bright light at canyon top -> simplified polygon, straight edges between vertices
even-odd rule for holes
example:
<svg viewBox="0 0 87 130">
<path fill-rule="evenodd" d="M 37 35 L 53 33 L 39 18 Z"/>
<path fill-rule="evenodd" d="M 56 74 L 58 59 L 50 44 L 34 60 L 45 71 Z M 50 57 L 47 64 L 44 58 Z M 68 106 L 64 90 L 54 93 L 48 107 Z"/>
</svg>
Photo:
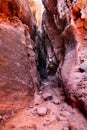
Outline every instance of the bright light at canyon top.
<svg viewBox="0 0 87 130">
<path fill-rule="evenodd" d="M 42 4 L 42 0 L 29 0 L 32 12 L 36 20 L 38 27 L 42 26 L 41 25 L 42 17 L 43 9 L 44 9 Z"/>
</svg>

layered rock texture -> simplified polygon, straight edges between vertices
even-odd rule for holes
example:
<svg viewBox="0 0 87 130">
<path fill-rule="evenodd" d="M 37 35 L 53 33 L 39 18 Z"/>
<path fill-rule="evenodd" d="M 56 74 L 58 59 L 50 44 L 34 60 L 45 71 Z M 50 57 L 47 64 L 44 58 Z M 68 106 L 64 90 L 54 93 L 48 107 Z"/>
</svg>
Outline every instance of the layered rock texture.
<svg viewBox="0 0 87 130">
<path fill-rule="evenodd" d="M 45 7 L 45 10 L 43 16 L 43 31 L 45 32 L 48 41 L 46 45 L 48 57 L 48 65 L 46 65 L 51 67 L 47 69 L 51 72 L 51 71 L 53 68 L 56 69 L 56 75 L 60 82 L 62 80 L 64 86 L 64 90 L 69 104 L 70 102 L 73 106 L 77 106 L 86 116 L 87 112 L 87 45 L 86 47 L 87 41 L 87 0 L 72 0 L 74 1 L 68 0 L 42 0 Z M 52 50 L 52 53 L 49 52 Z M 54 53 L 54 56 L 51 54 Z M 50 40 L 50 45 L 49 43 Z"/>
<path fill-rule="evenodd" d="M 28 0 L 19 1 L 17 0 L 13 0 L 7 1 L 1 0 L 0 3 L 0 112 L 11 110 L 15 109 L 22 108 L 28 104 L 29 104 L 32 96 L 33 99 L 35 85 L 36 87 L 38 83 L 37 78 L 38 77 L 37 75 L 35 59 L 35 53 L 33 50 L 34 41 L 33 40 L 35 36 L 35 22 L 31 13 Z"/>
<path fill-rule="evenodd" d="M 44 11 L 42 16 L 43 8 L 40 3 L 36 0 L 0 0 L 0 130 L 63 130 L 87 130 L 87 0 L 42 0 L 44 7 Z"/>
</svg>

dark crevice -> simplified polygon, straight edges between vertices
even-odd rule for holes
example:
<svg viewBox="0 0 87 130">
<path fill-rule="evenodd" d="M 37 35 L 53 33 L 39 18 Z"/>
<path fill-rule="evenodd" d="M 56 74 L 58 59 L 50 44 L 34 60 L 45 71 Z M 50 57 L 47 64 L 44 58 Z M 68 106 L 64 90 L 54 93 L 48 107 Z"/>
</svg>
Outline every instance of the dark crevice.
<svg viewBox="0 0 87 130">
<path fill-rule="evenodd" d="M 60 62 L 61 61 L 58 61 L 55 53 L 53 49 L 53 47 L 51 41 L 50 41 L 48 36 L 46 35 L 44 31 L 43 32 L 38 34 L 38 39 L 37 44 L 38 48 L 37 46 L 38 60 L 38 70 L 40 73 L 41 78 L 44 79 L 45 79 L 49 76 L 54 76 L 56 74 L 58 66 Z M 48 49 L 49 47 L 51 55 L 49 53 Z"/>
<path fill-rule="evenodd" d="M 82 100 L 78 100 L 77 103 L 77 107 L 84 116 L 85 117 L 87 118 L 87 113 L 85 109 L 85 105 L 83 101 Z"/>
<path fill-rule="evenodd" d="M 79 67 L 79 71 L 82 73 L 86 72 L 85 71 L 84 69 L 80 68 Z"/>
<path fill-rule="evenodd" d="M 46 63 L 47 53 L 46 49 L 44 45 L 45 39 L 45 38 L 39 31 L 38 36 L 37 45 L 38 43 L 37 47 L 38 57 L 38 63 L 37 68 L 40 74 L 41 79 L 46 79 L 47 77 Z"/>
<path fill-rule="evenodd" d="M 70 0 L 72 4 L 73 1 L 74 0 Z"/>
<path fill-rule="evenodd" d="M 37 34 L 37 26 L 35 25 L 33 25 L 33 32 L 31 34 L 31 38 L 35 43 L 35 41 Z"/>
<path fill-rule="evenodd" d="M 77 19 L 81 18 L 81 14 L 80 10 L 81 12 L 80 8 L 78 11 L 74 10 L 73 11 L 74 21 L 79 20 Z"/>
</svg>

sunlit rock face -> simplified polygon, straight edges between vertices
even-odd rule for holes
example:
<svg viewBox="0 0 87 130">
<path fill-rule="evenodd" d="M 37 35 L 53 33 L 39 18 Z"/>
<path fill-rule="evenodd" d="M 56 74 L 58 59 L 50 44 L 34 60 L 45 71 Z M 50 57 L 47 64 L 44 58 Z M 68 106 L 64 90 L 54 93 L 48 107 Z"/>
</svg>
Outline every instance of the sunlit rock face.
<svg viewBox="0 0 87 130">
<path fill-rule="evenodd" d="M 46 32 L 47 37 L 51 42 L 52 49 L 55 54 L 56 58 L 59 63 L 56 74 L 57 75 L 59 79 L 63 81 L 65 91 L 68 102 L 72 104 L 73 106 L 77 106 L 83 113 L 87 114 L 87 0 L 42 0 L 44 5 L 45 9 L 43 16 L 43 27 L 45 34 Z M 51 53 L 49 53 L 48 55 L 50 58 Z"/>
<path fill-rule="evenodd" d="M 27 0 L 20 0 L 22 1 L 15 0 L 12 1 L 12 0 L 7 1 L 9 0 L 3 1 L 5 0 L 1 0 L 0 3 L 0 15 L 3 15 L 3 17 L 11 17 L 15 16 L 19 18 L 23 23 L 29 26 L 29 30 L 31 34 L 32 34 L 32 33 L 34 30 L 35 22 L 32 15 L 29 5 L 29 1 Z"/>
<path fill-rule="evenodd" d="M 41 25 L 42 19 L 43 8 L 42 1 L 40 0 L 29 0 L 31 9 L 34 17 L 35 17 L 38 27 L 42 26 Z"/>
<path fill-rule="evenodd" d="M 29 5 L 29 1 L 27 0 L 21 0 L 23 1 L 15 0 L 1 0 L 0 3 L 0 113 L 10 110 L 14 110 L 22 108 L 29 104 L 32 98 L 33 100 L 34 90 L 38 83 L 37 77 L 39 80 L 38 75 L 36 69 L 35 56 L 35 52 L 33 51 L 33 47 L 34 41 L 30 39 L 33 32 L 34 32 L 35 22 L 31 13 L 31 11 Z"/>
</svg>

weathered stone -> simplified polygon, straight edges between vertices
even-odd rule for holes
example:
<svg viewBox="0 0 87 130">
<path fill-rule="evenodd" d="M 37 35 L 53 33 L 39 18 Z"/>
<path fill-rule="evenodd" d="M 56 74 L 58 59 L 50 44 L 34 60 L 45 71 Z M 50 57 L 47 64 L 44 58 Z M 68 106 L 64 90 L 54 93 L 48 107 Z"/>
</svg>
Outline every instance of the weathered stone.
<svg viewBox="0 0 87 130">
<path fill-rule="evenodd" d="M 47 108 L 45 107 L 40 107 L 36 108 L 36 113 L 41 116 L 45 116 L 47 113 Z"/>
<path fill-rule="evenodd" d="M 33 18 L 30 10 L 28 1 L 22 0 L 24 1 L 13 0 L 9 0 L 11 1 L 5 0 L 7 1 L 2 0 L 0 4 L 0 113 L 10 110 L 15 110 L 23 107 L 29 104 L 29 103 L 33 97 L 35 88 L 39 85 L 39 79 L 36 67 L 35 57 L 35 53 L 33 50 L 33 42 L 31 39 L 32 32 L 34 32 L 33 26 L 34 26 L 33 22 Z"/>
<path fill-rule="evenodd" d="M 0 24 L 0 111 L 4 110 L 8 110 L 10 109 L 22 107 L 27 103 L 29 98 L 28 95 L 30 92 L 30 86 L 32 86 L 32 91 L 34 89 L 32 78 L 29 74 L 29 67 L 27 54 L 26 47 L 27 47 L 26 44 L 25 27 L 23 26 L 21 22 L 19 22 L 20 24 L 20 26 L 16 27 L 10 25 L 6 23 L 2 24 Z"/>
<path fill-rule="evenodd" d="M 58 105 L 62 102 L 57 98 L 59 97 L 54 97 L 52 101 L 52 103 L 56 104 L 54 105 Z"/>
<path fill-rule="evenodd" d="M 82 112 L 87 114 L 87 90 L 86 92 L 87 84 L 87 75 L 86 71 L 87 71 L 86 65 L 87 57 L 87 32 L 87 9 L 86 11 L 87 5 L 87 1 L 85 0 L 72 0 L 74 1 L 66 0 L 68 1 L 63 0 L 59 0 L 54 2 L 55 4 L 51 3 L 54 1 L 43 0 L 43 3 L 45 7 L 45 10 L 43 16 L 43 29 L 49 40 L 51 44 L 50 46 L 52 46 L 52 49 L 51 56 L 53 51 L 56 57 L 58 62 L 57 61 L 56 75 L 60 83 L 60 81 L 62 81 L 64 86 L 64 90 L 69 103 L 70 103 L 74 106 L 77 106 Z M 47 49 L 47 53 L 49 52 Z"/>
<path fill-rule="evenodd" d="M 20 130 L 24 129 L 41 130 L 87 130 L 87 120 L 85 117 L 87 114 L 87 65 L 87 6 L 87 0 L 42 0 L 44 5 L 45 9 L 42 19 L 42 30 L 37 32 L 36 22 L 31 13 L 28 0 L 0 0 L 0 130 Z M 74 108 L 66 103 L 65 96 L 69 104 L 70 103 L 76 107 L 80 108 L 80 112 L 77 108 Z M 35 9 L 31 4 L 31 7 L 37 11 L 35 13 L 40 11 L 38 5 Z M 40 85 L 40 75 L 42 80 Z M 83 112 L 85 116 L 83 116 L 81 112 Z M 38 89 L 42 91 L 37 92 Z M 33 101 L 29 104 L 32 99 Z M 61 85 L 59 87 L 58 83 Z M 37 0 L 34 1 L 37 2 Z"/>
<path fill-rule="evenodd" d="M 21 0 L 23 1 L 15 0 L 8 0 L 10 1 L 6 0 L 7 1 L 1 0 L 0 3 L 0 13 L 1 11 L 0 15 L 2 13 L 6 15 L 4 16 L 11 17 L 16 16 L 25 24 L 29 26 L 29 30 L 31 34 L 34 33 L 35 23 L 34 18 L 33 20 L 33 16 L 30 9 L 29 5 L 29 1 L 27 0 Z"/>
</svg>

